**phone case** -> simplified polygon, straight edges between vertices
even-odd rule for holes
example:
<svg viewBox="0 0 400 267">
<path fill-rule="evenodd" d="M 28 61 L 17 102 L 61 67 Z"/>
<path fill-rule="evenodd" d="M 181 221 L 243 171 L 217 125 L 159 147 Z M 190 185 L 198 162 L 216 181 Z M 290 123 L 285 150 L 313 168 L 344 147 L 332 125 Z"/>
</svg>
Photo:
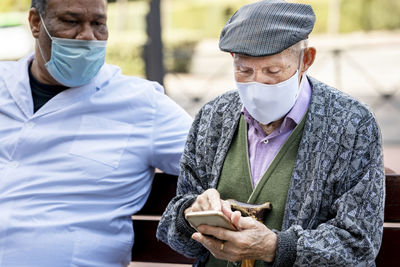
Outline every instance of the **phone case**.
<svg viewBox="0 0 400 267">
<path fill-rule="evenodd" d="M 198 226 L 203 225 L 208 225 L 220 227 L 225 228 L 231 230 L 236 230 L 235 226 L 234 226 L 222 212 L 216 211 L 201 211 L 197 212 L 191 212 L 187 213 L 185 217 L 186 219 L 193 228 L 197 229 Z"/>
</svg>

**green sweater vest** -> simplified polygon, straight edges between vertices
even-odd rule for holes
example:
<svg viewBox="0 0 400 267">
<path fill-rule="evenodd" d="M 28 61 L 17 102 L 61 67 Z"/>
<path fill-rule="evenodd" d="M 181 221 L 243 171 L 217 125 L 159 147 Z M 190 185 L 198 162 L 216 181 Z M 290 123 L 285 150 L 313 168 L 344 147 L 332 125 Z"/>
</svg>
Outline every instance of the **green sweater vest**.
<svg viewBox="0 0 400 267">
<path fill-rule="evenodd" d="M 238 129 L 233 138 L 232 143 L 226 156 L 217 188 L 221 196 L 221 199 L 235 199 L 239 201 L 254 204 L 261 204 L 268 201 L 272 203 L 272 208 L 271 212 L 267 214 L 264 224 L 271 229 L 281 230 L 288 189 L 290 184 L 292 173 L 297 155 L 298 148 L 301 138 L 305 122 L 305 115 L 300 123 L 293 131 L 281 148 L 273 160 L 256 187 L 253 186 L 250 171 L 248 151 L 247 124 L 242 116 L 241 116 Z M 216 259 L 211 253 L 206 266 L 219 267 L 231 266 L 228 262 Z M 255 266 L 264 266 L 262 261 L 257 261 Z"/>
</svg>

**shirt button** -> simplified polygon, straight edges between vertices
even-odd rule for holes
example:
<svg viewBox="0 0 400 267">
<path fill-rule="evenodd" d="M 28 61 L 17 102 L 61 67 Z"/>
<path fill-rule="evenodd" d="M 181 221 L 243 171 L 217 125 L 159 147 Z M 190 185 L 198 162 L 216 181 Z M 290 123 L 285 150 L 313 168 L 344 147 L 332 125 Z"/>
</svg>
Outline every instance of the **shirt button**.
<svg viewBox="0 0 400 267">
<path fill-rule="evenodd" d="M 35 123 L 33 122 L 28 122 L 27 121 L 26 126 L 28 129 L 32 129 L 35 125 Z"/>
<path fill-rule="evenodd" d="M 263 141 L 264 144 L 268 144 L 269 142 L 269 140 L 267 139 Z"/>
<path fill-rule="evenodd" d="M 9 166 L 13 168 L 17 168 L 19 166 L 19 162 L 17 161 L 13 161 L 9 163 Z"/>
</svg>

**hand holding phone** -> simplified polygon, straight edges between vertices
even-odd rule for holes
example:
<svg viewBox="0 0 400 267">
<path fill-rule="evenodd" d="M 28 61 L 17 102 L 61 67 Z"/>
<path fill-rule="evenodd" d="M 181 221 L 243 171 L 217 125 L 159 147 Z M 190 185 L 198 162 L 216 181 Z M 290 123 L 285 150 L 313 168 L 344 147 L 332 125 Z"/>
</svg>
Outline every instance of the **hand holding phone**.
<svg viewBox="0 0 400 267">
<path fill-rule="evenodd" d="M 206 210 L 208 211 L 200 211 L 190 212 L 186 213 L 185 217 L 186 219 L 193 228 L 197 230 L 197 227 L 201 225 L 207 225 L 225 228 L 229 230 L 236 231 L 237 229 L 224 214 L 220 211 L 210 210 Z"/>
</svg>

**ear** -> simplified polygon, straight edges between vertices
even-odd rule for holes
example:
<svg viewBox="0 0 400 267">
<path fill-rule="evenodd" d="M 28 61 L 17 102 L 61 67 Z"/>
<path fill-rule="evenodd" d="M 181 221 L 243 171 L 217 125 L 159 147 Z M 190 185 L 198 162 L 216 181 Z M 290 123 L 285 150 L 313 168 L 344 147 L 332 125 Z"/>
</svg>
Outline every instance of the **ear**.
<svg viewBox="0 0 400 267">
<path fill-rule="evenodd" d="M 28 16 L 29 22 L 29 23 L 33 37 L 36 39 L 39 37 L 40 28 L 41 24 L 41 20 L 39 14 L 36 9 L 37 8 L 31 8 L 29 12 L 29 18 Z"/>
<path fill-rule="evenodd" d="M 316 53 L 316 49 L 313 47 L 309 47 L 304 50 L 304 54 L 303 58 L 302 67 L 301 75 L 308 70 L 308 69 L 313 63 L 315 59 Z"/>
</svg>

